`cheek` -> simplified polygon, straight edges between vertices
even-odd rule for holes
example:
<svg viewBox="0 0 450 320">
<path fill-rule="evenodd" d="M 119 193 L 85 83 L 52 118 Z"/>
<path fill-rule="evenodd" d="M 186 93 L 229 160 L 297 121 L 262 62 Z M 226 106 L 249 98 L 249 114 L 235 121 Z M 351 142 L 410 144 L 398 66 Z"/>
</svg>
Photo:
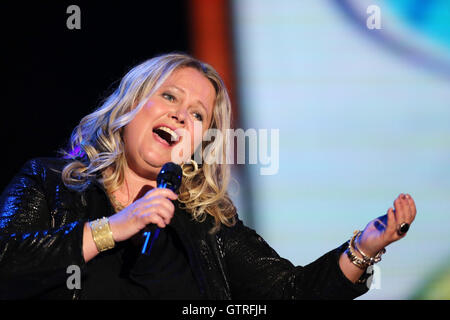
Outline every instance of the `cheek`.
<svg viewBox="0 0 450 320">
<path fill-rule="evenodd" d="M 135 153 L 135 148 L 137 144 L 138 138 L 135 131 L 132 126 L 127 125 L 124 129 L 123 134 L 123 138 L 124 148 L 126 152 L 129 156 Z"/>
<path fill-rule="evenodd" d="M 135 120 L 137 119 L 133 119 L 130 123 L 127 124 L 124 130 L 124 139 L 126 143 L 132 142 L 137 140 L 141 131 L 140 129 L 139 131 L 140 124 Z"/>
<path fill-rule="evenodd" d="M 123 135 L 123 139 L 125 144 L 125 148 L 129 150 L 133 149 L 138 146 L 139 146 L 141 142 L 145 140 L 145 134 L 147 134 L 148 129 L 148 124 L 149 122 L 145 120 L 146 118 L 141 111 L 133 120 L 124 127 Z"/>
</svg>

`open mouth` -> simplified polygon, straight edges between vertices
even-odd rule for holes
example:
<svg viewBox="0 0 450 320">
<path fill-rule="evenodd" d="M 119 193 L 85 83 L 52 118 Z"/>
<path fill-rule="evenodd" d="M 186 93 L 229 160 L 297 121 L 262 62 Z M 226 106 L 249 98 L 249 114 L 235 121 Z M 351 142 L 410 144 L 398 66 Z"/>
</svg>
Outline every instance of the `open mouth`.
<svg viewBox="0 0 450 320">
<path fill-rule="evenodd" d="M 160 139 L 161 143 L 165 144 L 169 146 L 172 146 L 179 142 L 180 137 L 179 136 L 176 132 L 169 128 L 164 126 L 161 126 L 154 128 L 153 131 Z"/>
</svg>

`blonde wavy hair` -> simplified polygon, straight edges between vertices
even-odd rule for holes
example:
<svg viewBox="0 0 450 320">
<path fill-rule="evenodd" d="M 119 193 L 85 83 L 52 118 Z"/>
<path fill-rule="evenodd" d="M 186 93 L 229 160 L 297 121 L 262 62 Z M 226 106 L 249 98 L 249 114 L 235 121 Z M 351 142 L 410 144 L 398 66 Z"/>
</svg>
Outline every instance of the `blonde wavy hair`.
<svg viewBox="0 0 450 320">
<path fill-rule="evenodd" d="M 124 171 L 127 167 L 122 136 L 122 130 L 139 112 L 147 100 L 176 69 L 187 67 L 194 68 L 203 74 L 214 86 L 216 93 L 215 104 L 210 129 L 217 129 L 224 133 L 230 128 L 231 110 L 231 105 L 227 90 L 221 77 L 211 66 L 183 53 L 171 53 L 152 58 L 138 65 L 129 71 L 122 79 L 116 90 L 93 112 L 83 118 L 73 131 L 70 140 L 68 150 L 60 150 L 64 158 L 73 160 L 68 163 L 62 171 L 62 179 L 65 185 L 72 190 L 81 191 L 89 185 L 89 179 L 94 178 L 103 184 L 108 193 L 112 193 L 119 188 L 124 181 Z M 216 150 L 222 150 L 219 161 L 209 164 L 205 162 L 195 171 L 183 165 L 183 178 L 178 200 L 182 208 L 189 212 L 196 221 L 203 222 L 209 213 L 214 218 L 215 224 L 211 232 L 219 230 L 221 224 L 231 226 L 235 224 L 236 210 L 227 192 L 230 176 L 229 167 L 226 163 L 226 154 L 229 139 L 225 133 L 222 139 L 213 139 L 210 143 L 209 152 Z M 104 175 L 106 168 L 112 174 Z M 206 147 L 204 142 L 200 148 Z"/>
</svg>

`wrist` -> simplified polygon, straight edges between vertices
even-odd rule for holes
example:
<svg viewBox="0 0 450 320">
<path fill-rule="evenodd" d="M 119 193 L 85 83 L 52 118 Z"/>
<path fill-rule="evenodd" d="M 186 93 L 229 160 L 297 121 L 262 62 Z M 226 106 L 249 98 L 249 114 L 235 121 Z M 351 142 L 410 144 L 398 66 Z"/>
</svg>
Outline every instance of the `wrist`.
<svg viewBox="0 0 450 320">
<path fill-rule="evenodd" d="M 83 237 L 83 241 L 82 250 L 84 259 L 86 263 L 95 257 L 99 252 L 94 242 L 89 224 L 89 222 L 84 223 Z"/>
<path fill-rule="evenodd" d="M 374 257 L 378 254 L 383 251 L 385 247 L 378 247 L 380 246 L 375 247 L 366 241 L 364 241 L 360 238 L 362 237 L 362 232 L 355 238 L 354 242 L 354 246 L 357 252 L 362 256 Z"/>
<path fill-rule="evenodd" d="M 111 235 L 115 243 L 121 241 L 120 234 L 118 226 L 118 221 L 117 223 L 115 215 L 113 215 L 109 217 L 109 226 L 111 231 Z"/>
<path fill-rule="evenodd" d="M 367 245 L 363 242 L 360 240 L 360 236 L 356 238 L 355 241 L 354 245 L 357 253 L 361 256 L 362 256 L 361 252 L 363 252 L 366 256 L 373 257 L 382 249 L 378 250 L 377 250 Z"/>
<path fill-rule="evenodd" d="M 89 224 L 94 242 L 99 252 L 105 251 L 114 248 L 115 243 L 109 222 L 109 218 L 104 217 L 103 218 L 92 221 Z"/>
<path fill-rule="evenodd" d="M 360 248 L 359 248 L 357 244 L 357 240 L 361 234 L 361 231 L 356 230 L 353 236 L 348 243 L 348 247 L 346 251 L 348 257 L 352 263 L 361 269 L 365 269 L 370 266 L 381 261 L 381 256 L 387 251 L 383 248 L 375 254 L 369 255 Z"/>
</svg>

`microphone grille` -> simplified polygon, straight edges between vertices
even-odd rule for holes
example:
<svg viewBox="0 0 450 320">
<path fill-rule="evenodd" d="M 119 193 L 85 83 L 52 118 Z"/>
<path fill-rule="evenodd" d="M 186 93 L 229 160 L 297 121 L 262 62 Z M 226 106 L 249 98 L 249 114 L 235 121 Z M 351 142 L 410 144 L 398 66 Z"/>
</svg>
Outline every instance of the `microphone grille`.
<svg viewBox="0 0 450 320">
<path fill-rule="evenodd" d="M 157 183 L 158 187 L 165 185 L 166 188 L 170 189 L 175 192 L 178 190 L 181 185 L 182 177 L 182 170 L 180 166 L 172 162 L 167 162 L 169 163 L 164 164 L 157 177 Z"/>
</svg>

